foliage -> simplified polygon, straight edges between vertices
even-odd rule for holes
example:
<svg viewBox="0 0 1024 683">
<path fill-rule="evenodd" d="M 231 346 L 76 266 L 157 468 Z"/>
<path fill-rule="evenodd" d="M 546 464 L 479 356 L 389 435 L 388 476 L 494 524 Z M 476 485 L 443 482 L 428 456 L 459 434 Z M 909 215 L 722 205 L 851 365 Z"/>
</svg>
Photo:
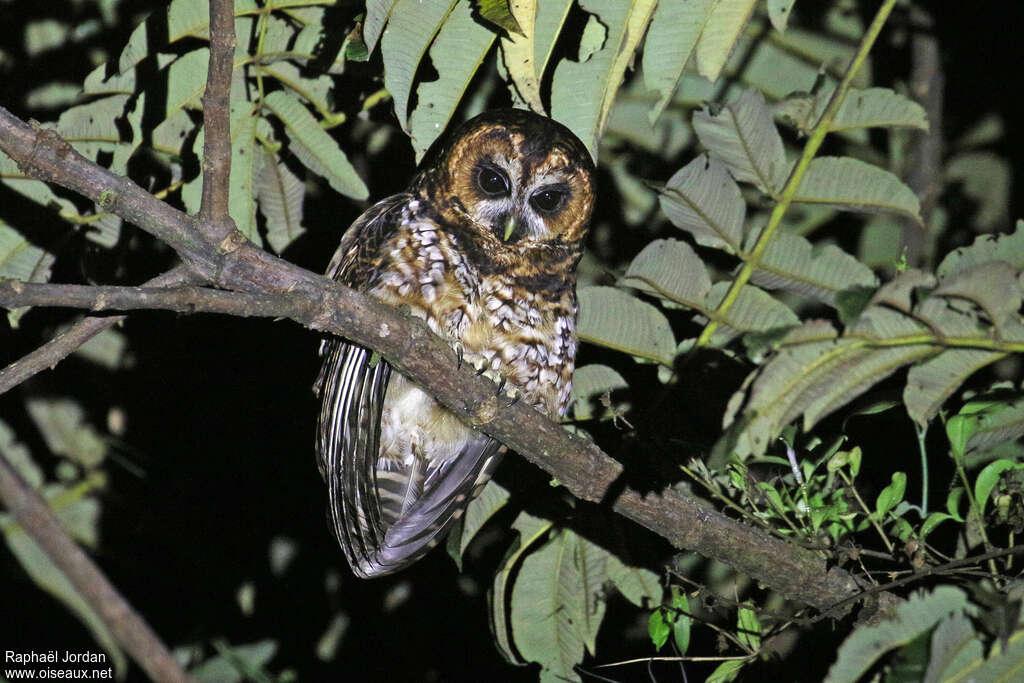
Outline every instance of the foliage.
<svg viewBox="0 0 1024 683">
<path fill-rule="evenodd" d="M 953 222 L 944 207 L 927 207 L 905 181 L 910 163 L 901 155 L 930 128 L 927 112 L 904 93 L 900 75 L 876 68 L 867 53 L 878 33 L 865 19 L 878 3 L 729 0 L 436 0 L 235 0 L 237 46 L 232 101 L 231 216 L 247 239 L 282 254 L 325 232 L 306 208 L 329 190 L 357 203 L 377 196 L 398 146 L 420 160 L 449 125 L 489 106 L 513 104 L 551 115 L 577 133 L 600 164 L 605 188 L 579 290 L 583 366 L 575 374 L 571 428 L 613 446 L 628 441 L 681 443 L 667 425 L 644 419 L 643 411 L 678 393 L 699 349 L 711 349 L 745 368 L 712 430 L 683 458 L 675 447 L 655 469 L 688 476 L 653 482 L 703 494 L 736 516 L 853 571 L 878 590 L 920 587 L 886 622 L 837 628 L 828 680 L 855 680 L 871 671 L 895 680 L 903 667 L 918 666 L 924 680 L 993 679 L 1020 664 L 1020 586 L 1010 580 L 1013 541 L 1024 524 L 1024 462 L 1017 440 L 1024 432 L 1017 354 L 1024 350 L 1024 221 L 1009 231 L 1010 163 L 986 146 L 1003 135 L 998 122 L 984 122 L 955 142 L 935 182 L 972 199 L 978 210 Z M 665 548 L 610 532 L 592 521 L 602 513 L 568 501 L 554 485 L 538 509 L 526 509 L 521 491 L 492 482 L 469 507 L 447 548 L 460 569 L 495 554 L 488 596 L 490 627 L 497 649 L 511 665 L 538 664 L 541 680 L 579 680 L 602 655 L 602 633 L 630 628 L 607 616 L 626 603 L 649 641 L 633 651 L 722 658 L 707 680 L 732 680 L 773 654 L 798 672 L 800 653 L 774 650 L 773 636 L 812 627 L 808 615 L 729 572 L 691 560 L 664 561 Z M 172 0 L 135 28 L 116 53 L 100 54 L 78 91 L 56 81 L 38 84 L 25 105 L 58 115 L 48 124 L 85 155 L 195 213 L 199 203 L 208 22 L 206 0 Z M 35 394 L 29 385 L 24 406 L 39 445 L 62 460 L 50 481 L 9 426 L 0 422 L 0 445 L 84 544 L 94 545 L 114 426 L 100 431 L 86 407 L 69 397 Z M 0 154 L 0 183 L 64 221 L 82 248 L 137 252 L 158 263 L 159 251 L 112 215 L 31 178 Z M 287 679 L 289 662 L 280 661 L 275 636 L 250 645 L 191 648 L 189 664 L 201 680 Z M 0 520 L 10 550 L 34 581 L 73 611 L 123 671 L 126 663 L 111 635 L 44 555 L 5 517 Z M 0 277 L 45 283 L 66 257 L 12 215 L 0 214 Z M 77 27 L 55 20 L 30 27 L 27 49 L 45 52 L 75 28 L 79 36 L 113 27 L 119 2 L 83 2 L 103 17 Z M 920 465 L 856 434 L 853 419 L 917 430 Z M 80 354 L 111 373 L 126 372 L 134 342 L 121 332 L 109 332 Z M 339 611 L 320 641 L 327 660 L 348 619 Z M 908 265 L 897 245 L 916 239 L 923 258 Z M 943 511 L 929 505 L 929 484 L 943 486 Z M 12 328 L 27 314 L 20 308 L 7 314 Z"/>
</svg>

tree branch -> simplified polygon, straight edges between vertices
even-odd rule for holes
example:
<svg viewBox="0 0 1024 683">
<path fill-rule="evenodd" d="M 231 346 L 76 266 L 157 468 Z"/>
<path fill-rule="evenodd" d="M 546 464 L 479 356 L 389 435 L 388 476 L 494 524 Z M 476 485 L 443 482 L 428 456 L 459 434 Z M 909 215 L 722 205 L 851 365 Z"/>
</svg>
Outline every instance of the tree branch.
<svg viewBox="0 0 1024 683">
<path fill-rule="evenodd" d="M 236 38 L 234 32 L 234 2 L 213 0 L 210 3 L 210 44 L 206 88 L 202 97 L 204 133 L 202 200 L 199 215 L 200 222 L 222 224 L 225 234 L 235 227 L 229 213 L 229 198 L 231 159 L 230 114 L 229 103 Z"/>
<path fill-rule="evenodd" d="M 468 367 L 458 368 L 455 356 L 447 344 L 418 321 L 402 316 L 383 304 L 328 279 L 282 261 L 248 243 L 226 253 L 180 231 L 189 220 L 125 179 L 115 177 L 71 151 L 55 166 L 42 170 L 50 180 L 60 179 L 66 187 L 99 193 L 106 191 L 93 177 L 107 175 L 121 198 L 109 209 L 125 212 L 126 219 L 142 214 L 140 227 L 171 244 L 211 283 L 256 295 L 277 295 L 263 314 L 278 316 L 290 306 L 297 306 L 287 317 L 316 330 L 334 333 L 379 351 L 396 369 L 426 388 L 443 404 L 476 428 L 502 441 L 560 481 L 575 497 L 599 503 L 615 489 L 623 468 L 591 442 L 569 434 L 560 426 L 522 402 L 510 407 L 501 406 L 495 396 L 495 385 Z M 824 558 L 731 520 L 707 505 L 674 491 L 645 495 L 627 488 L 608 502 L 616 511 L 661 535 L 678 548 L 692 550 L 727 563 L 794 600 L 824 609 L 856 592 L 856 583 L 850 574 L 835 568 L 827 572 Z M 56 144 L 52 135 L 26 133 L 0 108 L 0 147 L 14 158 L 56 159 L 56 154 L 35 148 Z M 257 298 L 249 298 L 236 305 L 256 315 Z M 223 302 L 226 296 L 205 294 L 210 298 Z"/>
<path fill-rule="evenodd" d="M 549 473 L 579 499 L 608 504 L 621 514 L 664 537 L 675 546 L 721 560 L 792 599 L 823 609 L 856 593 L 858 585 L 851 575 L 837 567 L 827 571 L 825 558 L 727 518 L 708 505 L 672 490 L 646 495 L 621 485 L 622 465 L 603 453 L 594 443 L 571 434 L 524 402 L 509 407 L 499 403 L 493 383 L 467 367 L 458 368 L 453 350 L 418 320 L 407 318 L 374 299 L 277 258 L 255 247 L 223 221 L 198 222 L 153 197 L 126 178 L 119 177 L 85 159 L 52 131 L 29 126 L 0 107 L 0 148 L 15 160 L 25 173 L 72 189 L 170 245 L 201 281 L 236 294 L 192 287 L 195 298 L 187 302 L 182 290 L 167 292 L 110 290 L 107 295 L 123 297 L 122 305 L 148 296 L 150 301 L 192 306 L 215 305 L 250 314 L 286 315 L 312 329 L 336 334 L 380 352 L 397 370 L 419 384 L 469 424 L 506 444 Z M 101 303 L 93 297 L 90 307 Z"/>
<path fill-rule="evenodd" d="M 78 321 L 46 343 L 34 351 L 11 363 L 0 372 L 0 395 L 22 383 L 41 371 L 53 367 L 99 333 L 123 321 L 126 316 L 111 316 L 101 317 L 89 316 Z M 189 271 L 181 265 L 145 283 L 151 287 L 171 286 L 187 281 L 189 277 Z M 4 289 L 9 283 L 0 282 L 0 289 Z"/>
<path fill-rule="evenodd" d="M 11 308 L 26 306 L 64 307 L 86 309 L 94 312 L 148 309 L 166 310 L 189 314 L 202 312 L 219 313 L 243 317 L 260 316 L 312 320 L 315 314 L 316 302 L 311 306 L 308 297 L 288 293 L 268 294 L 264 293 L 232 292 L 195 286 L 167 287 L 135 287 L 67 285 L 43 283 L 27 283 L 15 280 L 1 280 L 0 285 L 0 306 Z"/>
<path fill-rule="evenodd" d="M 0 451 L 0 497 L 16 522 L 28 533 L 57 567 L 64 573 L 84 599 L 103 621 L 121 644 L 152 680 L 164 682 L 182 682 L 191 681 L 142 617 L 131 606 L 62 527 L 46 501 L 40 497 L 10 464 L 5 454 Z"/>
</svg>

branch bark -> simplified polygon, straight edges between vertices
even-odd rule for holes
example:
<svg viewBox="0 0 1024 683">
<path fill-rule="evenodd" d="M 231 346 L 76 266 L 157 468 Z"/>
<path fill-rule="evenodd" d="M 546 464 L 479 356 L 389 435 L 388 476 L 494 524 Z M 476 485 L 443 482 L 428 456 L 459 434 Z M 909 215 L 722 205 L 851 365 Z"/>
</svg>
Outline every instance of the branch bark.
<svg viewBox="0 0 1024 683">
<path fill-rule="evenodd" d="M 495 397 L 495 385 L 466 367 L 458 369 L 455 356 L 447 344 L 419 323 L 362 294 L 272 256 L 249 243 L 238 243 L 229 238 L 215 247 L 202 238 L 192 220 L 153 197 L 126 179 L 117 177 L 86 160 L 51 133 L 33 130 L 0 108 L 0 148 L 32 172 L 98 200 L 102 196 L 117 198 L 104 206 L 174 247 L 200 278 L 213 285 L 250 295 L 230 305 L 256 316 L 260 297 L 266 305 L 262 314 L 290 318 L 314 330 L 336 334 L 379 351 L 396 369 L 421 385 L 468 423 L 501 441 L 556 478 L 576 497 L 593 502 L 607 502 L 618 512 L 661 535 L 677 547 L 719 559 L 794 600 L 823 609 L 857 592 L 854 577 L 837 568 L 827 571 L 825 558 L 727 518 L 709 506 L 671 490 L 649 495 L 627 488 L 616 494 L 623 467 L 589 441 L 576 437 L 523 402 L 504 408 Z M 229 297 L 205 291 L 203 297 L 226 308 Z M 2 302 L 15 302 L 12 284 L 3 289 Z M 179 293 L 162 295 L 166 305 L 176 298 L 176 306 L 184 303 Z M 147 297 L 156 302 L 154 292 L 141 292 L 135 300 Z M 91 308 L 97 304 L 98 295 L 81 302 Z M 201 296 L 189 303 L 200 311 L 203 301 Z"/>
<path fill-rule="evenodd" d="M 667 539 L 674 546 L 720 560 L 794 600 L 824 610 L 858 592 L 856 580 L 840 568 L 827 569 L 825 558 L 732 520 L 706 504 L 672 490 L 646 495 L 621 485 L 623 467 L 588 440 L 570 434 L 559 425 L 522 402 L 508 407 L 499 404 L 493 383 L 467 367 L 459 368 L 450 347 L 421 323 L 355 291 L 268 254 L 247 241 L 215 207 L 227 207 L 212 187 L 204 190 L 203 215 L 211 220 L 196 220 L 163 203 L 126 178 L 119 177 L 84 158 L 54 132 L 24 123 L 0 106 L 0 149 L 13 158 L 25 173 L 76 191 L 171 246 L 200 282 L 231 293 L 202 288 L 166 290 L 115 288 L 100 292 L 65 290 L 65 294 L 91 309 L 186 306 L 188 310 L 214 310 L 232 314 L 286 316 L 314 330 L 336 334 L 380 352 L 397 370 L 419 384 L 467 423 L 496 438 L 553 476 L 579 499 L 610 505 L 616 511 Z M 15 303 L 29 296 L 52 297 L 54 291 L 34 285 L 9 283 L 0 289 L 0 301 Z M 223 163 L 204 164 L 207 180 L 220 175 L 219 186 L 227 187 Z M 228 3 L 211 1 L 211 13 L 216 18 Z M 230 153 L 222 144 L 209 149 L 211 157 Z M 206 136 L 224 138 L 225 132 L 210 127 Z M 217 66 L 211 49 L 211 75 L 224 65 Z M 224 36 L 211 29 L 211 36 L 218 44 Z"/>
<path fill-rule="evenodd" d="M 24 382 L 41 371 L 53 367 L 102 331 L 118 324 L 124 320 L 126 316 L 107 316 L 103 317 L 87 316 L 77 322 L 31 353 L 13 362 L 0 371 L 0 395 Z M 150 287 L 173 286 L 189 280 L 189 274 L 187 268 L 179 266 L 145 283 Z M 0 289 L 6 285 L 15 286 L 15 281 L 0 284 Z"/>
<path fill-rule="evenodd" d="M 119 642 L 152 680 L 171 683 L 191 681 L 142 617 L 131 606 L 62 527 L 46 501 L 38 495 L 11 465 L 4 454 L 0 452 L 0 497 L 15 520 L 35 541 L 55 565 L 63 572 L 94 611 L 100 616 Z"/>
</svg>

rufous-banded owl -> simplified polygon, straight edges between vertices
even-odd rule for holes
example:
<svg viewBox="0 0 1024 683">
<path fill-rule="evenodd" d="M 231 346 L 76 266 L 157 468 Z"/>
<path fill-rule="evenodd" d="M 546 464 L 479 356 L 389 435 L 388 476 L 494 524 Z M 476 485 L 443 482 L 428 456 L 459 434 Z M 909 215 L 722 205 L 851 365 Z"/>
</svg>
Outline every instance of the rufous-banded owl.
<svg viewBox="0 0 1024 683">
<path fill-rule="evenodd" d="M 576 351 L 576 272 L 594 201 L 594 165 L 587 149 L 571 131 L 555 121 L 523 110 L 495 110 L 479 115 L 458 128 L 403 192 L 378 202 L 357 219 L 345 233 L 327 271 L 328 276 L 397 307 L 404 307 L 457 349 L 459 356 L 553 418 L 563 414 L 568 404 Z M 322 402 L 317 441 L 318 466 L 328 485 L 330 520 L 354 573 L 365 578 L 388 574 L 411 564 L 435 545 L 491 476 L 505 450 L 499 442 L 467 426 L 414 383 L 362 347 L 332 337 L 321 345 L 323 363 L 316 386 Z"/>
</svg>

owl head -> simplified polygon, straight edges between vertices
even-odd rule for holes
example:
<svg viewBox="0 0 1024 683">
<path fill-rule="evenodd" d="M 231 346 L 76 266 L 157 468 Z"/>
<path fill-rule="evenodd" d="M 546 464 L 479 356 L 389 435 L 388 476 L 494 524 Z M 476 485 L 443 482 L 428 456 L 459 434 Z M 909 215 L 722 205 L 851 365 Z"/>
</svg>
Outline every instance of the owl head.
<svg viewBox="0 0 1024 683">
<path fill-rule="evenodd" d="M 502 109 L 488 111 L 473 118 L 454 131 L 437 153 L 435 160 L 414 184 L 415 189 L 428 195 L 435 206 L 442 207 L 448 221 L 470 223 L 491 254 L 507 251 L 528 251 L 531 247 L 558 244 L 579 246 L 586 234 L 594 201 L 594 164 L 586 147 L 568 128 L 553 120 L 525 110 Z"/>
</svg>

